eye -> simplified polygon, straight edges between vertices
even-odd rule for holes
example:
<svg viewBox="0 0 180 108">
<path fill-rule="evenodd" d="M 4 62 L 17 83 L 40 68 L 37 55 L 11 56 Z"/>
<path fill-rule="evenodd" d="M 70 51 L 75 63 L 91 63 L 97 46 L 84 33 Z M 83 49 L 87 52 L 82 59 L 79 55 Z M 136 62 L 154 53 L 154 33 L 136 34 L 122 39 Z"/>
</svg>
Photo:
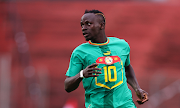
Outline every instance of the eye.
<svg viewBox="0 0 180 108">
<path fill-rule="evenodd" d="M 92 25 L 90 24 L 92 23 L 87 23 L 88 26 Z"/>
<path fill-rule="evenodd" d="M 83 25 L 85 24 L 81 24 L 81 27 L 85 26 Z"/>
</svg>

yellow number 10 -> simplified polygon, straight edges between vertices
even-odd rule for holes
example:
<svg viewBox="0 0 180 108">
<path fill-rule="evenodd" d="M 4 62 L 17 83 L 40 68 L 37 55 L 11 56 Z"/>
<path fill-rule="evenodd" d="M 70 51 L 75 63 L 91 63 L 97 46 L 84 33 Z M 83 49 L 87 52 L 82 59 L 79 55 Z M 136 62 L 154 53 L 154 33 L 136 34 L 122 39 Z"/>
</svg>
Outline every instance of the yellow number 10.
<svg viewBox="0 0 180 108">
<path fill-rule="evenodd" d="M 108 77 L 110 82 L 115 82 L 117 80 L 117 76 L 116 67 L 114 66 L 105 66 L 103 67 L 104 71 L 105 82 L 108 82 Z M 111 74 L 111 70 L 113 70 L 114 74 L 114 78 L 112 78 Z"/>
</svg>

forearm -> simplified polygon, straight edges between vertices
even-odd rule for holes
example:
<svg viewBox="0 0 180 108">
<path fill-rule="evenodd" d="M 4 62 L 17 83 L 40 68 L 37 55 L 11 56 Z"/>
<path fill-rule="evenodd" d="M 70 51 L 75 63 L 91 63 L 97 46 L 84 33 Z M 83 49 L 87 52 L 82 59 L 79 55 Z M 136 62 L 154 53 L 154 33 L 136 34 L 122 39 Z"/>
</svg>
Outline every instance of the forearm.
<svg viewBox="0 0 180 108">
<path fill-rule="evenodd" d="M 66 78 L 64 83 L 65 87 L 65 90 L 68 92 L 70 92 L 76 89 L 79 85 L 82 80 L 82 78 L 80 78 L 80 73 L 78 73 L 78 74 L 72 77 L 68 77 Z M 82 72 L 83 77 L 86 78 L 91 77 L 95 77 L 100 76 L 98 75 L 102 73 L 100 72 L 96 72 L 101 70 L 101 68 L 97 68 L 95 67 L 99 65 L 96 63 L 94 63 L 90 65 L 85 68 Z M 96 75 L 93 75 L 94 72 Z M 95 71 L 96 70 L 98 71 Z"/>
<path fill-rule="evenodd" d="M 78 88 L 79 85 L 82 80 L 82 78 L 80 78 L 79 72 L 76 76 L 71 77 L 67 77 L 64 82 L 65 88 L 66 91 L 69 92 L 70 92 Z"/>
<path fill-rule="evenodd" d="M 130 65 L 126 67 L 125 68 L 127 80 L 127 82 L 136 92 L 139 88 L 140 90 L 140 87 L 137 80 L 133 69 L 131 65 Z"/>
</svg>

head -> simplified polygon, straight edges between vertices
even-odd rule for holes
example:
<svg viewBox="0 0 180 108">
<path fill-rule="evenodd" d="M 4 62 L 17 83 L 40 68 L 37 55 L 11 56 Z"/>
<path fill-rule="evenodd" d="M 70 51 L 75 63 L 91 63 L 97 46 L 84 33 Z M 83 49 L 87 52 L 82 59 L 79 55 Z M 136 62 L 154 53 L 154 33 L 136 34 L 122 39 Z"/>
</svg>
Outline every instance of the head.
<svg viewBox="0 0 180 108">
<path fill-rule="evenodd" d="M 105 18 L 103 13 L 97 10 L 85 10 L 85 12 L 81 19 L 81 25 L 83 34 L 86 40 L 87 41 L 92 40 L 96 40 L 104 36 L 105 34 L 105 30 L 104 32 L 105 26 Z"/>
</svg>

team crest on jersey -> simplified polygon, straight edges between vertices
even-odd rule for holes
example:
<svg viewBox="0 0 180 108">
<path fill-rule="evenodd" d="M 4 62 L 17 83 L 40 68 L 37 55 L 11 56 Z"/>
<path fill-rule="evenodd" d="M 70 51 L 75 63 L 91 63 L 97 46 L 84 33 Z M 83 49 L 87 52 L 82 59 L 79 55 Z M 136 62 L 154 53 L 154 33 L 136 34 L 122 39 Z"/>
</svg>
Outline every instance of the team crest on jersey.
<svg viewBox="0 0 180 108">
<path fill-rule="evenodd" d="M 117 62 L 120 62 L 120 57 L 116 56 L 106 56 L 102 57 L 98 57 L 96 61 L 96 63 L 109 65 L 113 64 Z"/>
<path fill-rule="evenodd" d="M 108 56 L 108 57 L 105 58 L 105 60 L 106 64 L 111 65 L 113 63 L 113 59 L 112 58 Z"/>
</svg>

